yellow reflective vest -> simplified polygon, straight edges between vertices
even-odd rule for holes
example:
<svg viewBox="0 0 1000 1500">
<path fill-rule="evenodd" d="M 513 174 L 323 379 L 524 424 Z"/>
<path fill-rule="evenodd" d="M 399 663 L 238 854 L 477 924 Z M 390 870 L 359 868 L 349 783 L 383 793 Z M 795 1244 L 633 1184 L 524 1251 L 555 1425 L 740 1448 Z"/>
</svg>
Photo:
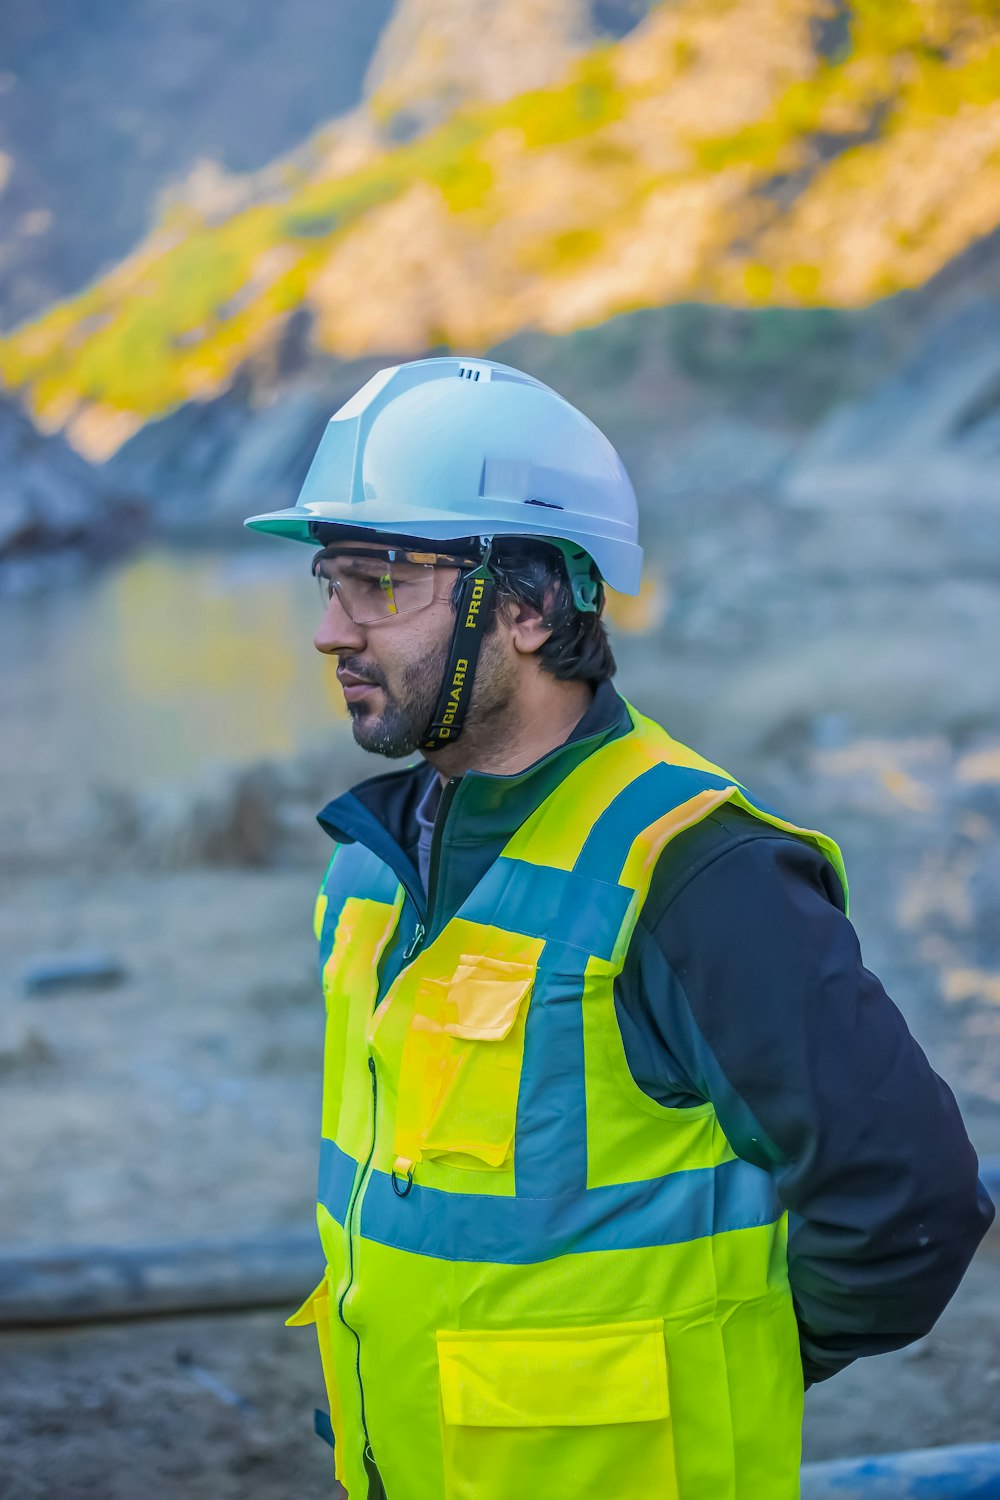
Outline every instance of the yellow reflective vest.
<svg viewBox="0 0 1000 1500">
<path fill-rule="evenodd" d="M 837 845 L 752 803 L 738 783 L 630 708 L 633 730 L 595 749 L 526 819 L 453 917 L 380 994 L 378 965 L 398 922 L 404 894 L 393 872 L 362 845 L 338 846 L 316 905 L 327 1016 L 318 1222 L 328 1270 L 292 1323 L 316 1323 L 334 1432 L 336 1473 L 354 1500 L 365 1500 L 372 1453 L 390 1500 L 791 1500 L 798 1496 L 803 1379 L 786 1262 L 786 1222 L 768 1173 L 734 1155 L 710 1101 L 685 1109 L 662 1106 L 640 1090 L 629 1073 L 612 995 L 658 858 L 668 842 L 727 801 L 816 845 L 844 875 Z"/>
</svg>

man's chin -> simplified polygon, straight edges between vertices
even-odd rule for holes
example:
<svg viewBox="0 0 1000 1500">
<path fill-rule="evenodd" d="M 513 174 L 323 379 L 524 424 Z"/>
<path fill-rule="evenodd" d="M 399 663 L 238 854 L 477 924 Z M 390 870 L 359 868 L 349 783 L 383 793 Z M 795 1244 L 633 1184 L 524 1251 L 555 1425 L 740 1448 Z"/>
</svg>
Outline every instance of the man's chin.
<svg viewBox="0 0 1000 1500">
<path fill-rule="evenodd" d="M 417 749 L 419 741 L 409 725 L 393 721 L 386 715 L 373 713 L 359 705 L 349 705 L 353 736 L 358 746 L 366 751 L 390 758 L 400 758 L 413 754 Z"/>
</svg>

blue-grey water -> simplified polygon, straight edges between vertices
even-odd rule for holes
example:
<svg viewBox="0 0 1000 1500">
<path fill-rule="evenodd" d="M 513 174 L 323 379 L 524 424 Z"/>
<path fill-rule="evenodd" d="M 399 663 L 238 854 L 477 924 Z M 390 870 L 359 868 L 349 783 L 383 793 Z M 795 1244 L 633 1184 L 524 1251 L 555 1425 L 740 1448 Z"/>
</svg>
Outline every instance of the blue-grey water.
<svg viewBox="0 0 1000 1500">
<path fill-rule="evenodd" d="M 0 693 L 3 705 L 2 769 L 8 797 L 17 795 L 17 787 L 55 778 L 133 786 L 150 782 L 185 781 L 213 762 L 237 763 L 291 752 L 315 742 L 346 716 L 331 664 L 311 646 L 320 603 L 304 549 L 278 549 L 266 555 L 153 550 L 94 576 L 58 581 L 38 594 L 0 599 Z"/>
</svg>

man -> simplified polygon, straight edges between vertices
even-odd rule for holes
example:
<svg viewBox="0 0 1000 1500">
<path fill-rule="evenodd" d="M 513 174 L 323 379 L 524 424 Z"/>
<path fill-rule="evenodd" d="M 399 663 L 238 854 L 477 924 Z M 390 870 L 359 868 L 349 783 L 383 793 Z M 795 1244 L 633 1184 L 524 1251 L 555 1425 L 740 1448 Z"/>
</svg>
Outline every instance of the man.
<svg viewBox="0 0 1000 1500">
<path fill-rule="evenodd" d="M 315 646 L 335 658 L 358 743 L 390 759 L 420 753 L 416 763 L 366 781 L 319 814 L 336 846 L 315 908 L 327 1021 L 318 1218 L 328 1274 L 292 1323 L 316 1322 L 325 1373 L 337 1475 L 353 1499 L 543 1500 L 787 1500 L 797 1495 L 803 1389 L 860 1356 L 898 1347 L 926 1333 L 950 1298 L 993 1214 L 955 1104 L 857 951 L 838 847 L 821 833 L 799 828 L 626 704 L 610 686 L 615 666 L 601 620 L 604 584 L 635 593 L 640 569 L 634 494 L 616 452 L 586 418 L 533 378 L 489 361 L 439 358 L 382 371 L 331 419 L 296 506 L 247 524 L 311 542 L 325 607 Z"/>
</svg>

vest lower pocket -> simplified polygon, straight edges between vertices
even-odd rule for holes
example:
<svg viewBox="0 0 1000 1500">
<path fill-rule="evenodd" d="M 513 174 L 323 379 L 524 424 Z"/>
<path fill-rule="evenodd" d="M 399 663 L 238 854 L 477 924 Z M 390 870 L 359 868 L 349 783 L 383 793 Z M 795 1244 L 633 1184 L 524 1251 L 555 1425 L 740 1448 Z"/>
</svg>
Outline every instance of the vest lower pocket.
<svg viewBox="0 0 1000 1500">
<path fill-rule="evenodd" d="M 581 1495 L 607 1496 L 619 1500 L 677 1500 L 663 1323 L 652 1320 L 587 1328 L 439 1332 L 437 1336 L 446 1500 L 509 1500 L 513 1495 L 530 1494 L 549 1500 L 580 1500 Z"/>
<path fill-rule="evenodd" d="M 399 1065 L 398 1090 L 393 1145 L 400 1171 L 424 1159 L 448 1157 L 454 1164 L 477 1167 L 502 1167 L 512 1154 L 527 1005 L 535 973 L 532 965 L 463 954 L 449 980 L 425 979 L 419 983 Z"/>
</svg>

